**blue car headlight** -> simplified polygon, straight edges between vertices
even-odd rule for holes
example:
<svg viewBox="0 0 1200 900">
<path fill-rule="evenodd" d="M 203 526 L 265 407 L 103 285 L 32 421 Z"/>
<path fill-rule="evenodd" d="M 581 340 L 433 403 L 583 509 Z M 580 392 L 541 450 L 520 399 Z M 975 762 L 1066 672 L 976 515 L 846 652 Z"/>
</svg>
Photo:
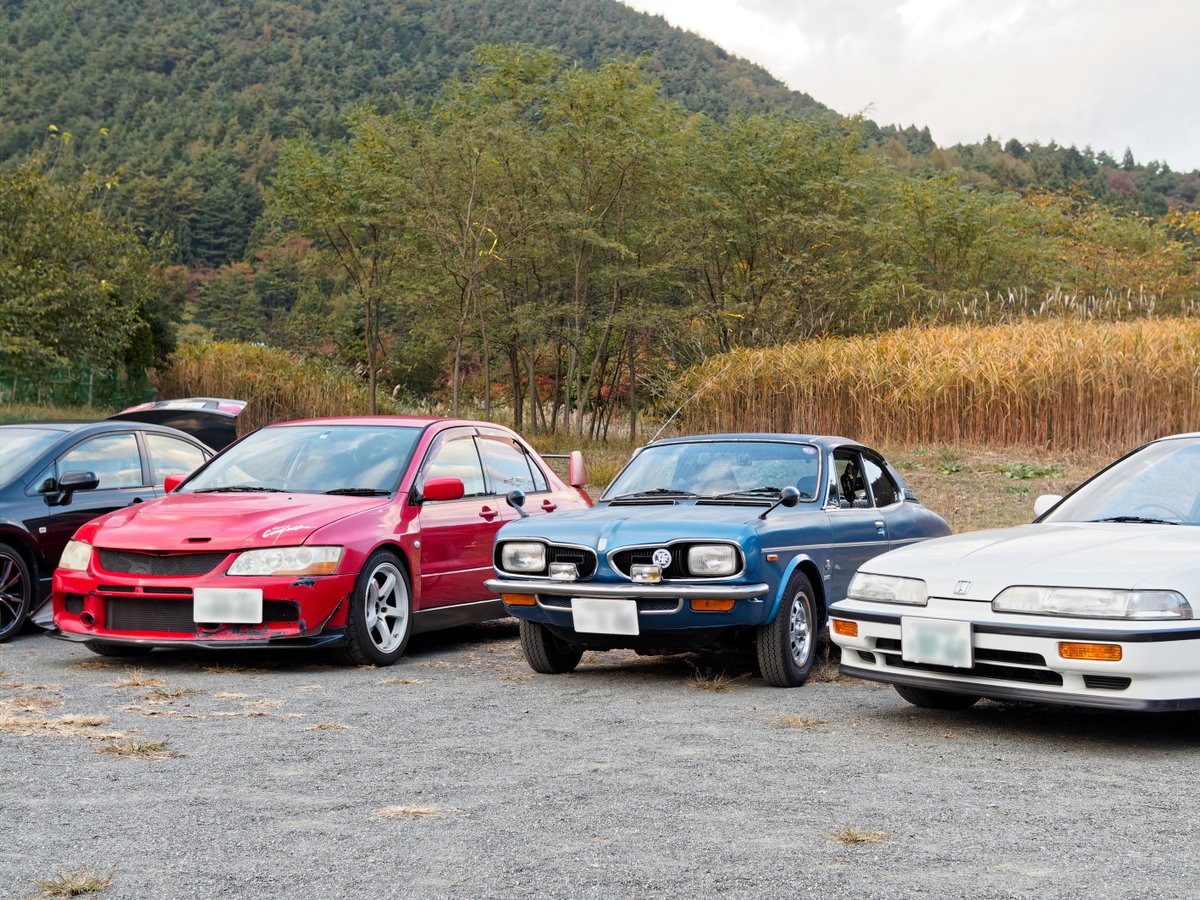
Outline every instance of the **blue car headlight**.
<svg viewBox="0 0 1200 900">
<path fill-rule="evenodd" d="M 715 577 L 731 575 L 738 570 L 738 555 L 733 546 L 725 544 L 698 544 L 690 547 L 687 553 L 687 567 L 690 575 L 702 577 Z"/>
</svg>

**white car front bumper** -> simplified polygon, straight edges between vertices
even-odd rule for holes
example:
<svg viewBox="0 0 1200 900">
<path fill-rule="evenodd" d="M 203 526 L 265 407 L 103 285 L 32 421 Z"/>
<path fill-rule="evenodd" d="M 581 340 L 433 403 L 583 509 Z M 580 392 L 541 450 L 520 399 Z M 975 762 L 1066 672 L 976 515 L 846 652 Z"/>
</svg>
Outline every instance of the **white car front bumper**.
<svg viewBox="0 0 1200 900">
<path fill-rule="evenodd" d="M 838 634 L 835 621 L 829 635 L 841 649 L 841 669 L 847 676 L 998 699 L 1134 710 L 1162 711 L 1200 709 L 1200 620 L 1142 622 L 1085 620 L 1060 617 L 998 614 L 985 602 L 930 598 L 926 608 L 845 600 L 832 605 L 829 619 L 855 623 L 858 635 Z M 965 670 L 903 660 L 901 617 L 920 617 L 970 622 L 975 667 Z M 1115 644 L 1121 647 L 1120 661 L 1062 658 L 1060 642 Z"/>
</svg>

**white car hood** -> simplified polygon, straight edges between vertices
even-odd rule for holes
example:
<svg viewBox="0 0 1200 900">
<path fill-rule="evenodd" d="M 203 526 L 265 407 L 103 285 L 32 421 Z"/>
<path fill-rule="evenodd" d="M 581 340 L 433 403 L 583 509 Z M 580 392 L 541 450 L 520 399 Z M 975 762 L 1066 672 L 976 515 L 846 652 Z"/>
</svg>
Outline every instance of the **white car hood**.
<svg viewBox="0 0 1200 900">
<path fill-rule="evenodd" d="M 1195 605 L 1200 605 L 1200 527 L 1122 523 L 1033 524 L 1006 529 L 968 533 L 925 542 L 881 555 L 862 566 L 863 571 L 924 579 L 932 596 L 990 602 L 1004 588 L 1015 585 L 1072 586 L 1123 589 L 1158 589 L 1179 591 Z"/>
</svg>

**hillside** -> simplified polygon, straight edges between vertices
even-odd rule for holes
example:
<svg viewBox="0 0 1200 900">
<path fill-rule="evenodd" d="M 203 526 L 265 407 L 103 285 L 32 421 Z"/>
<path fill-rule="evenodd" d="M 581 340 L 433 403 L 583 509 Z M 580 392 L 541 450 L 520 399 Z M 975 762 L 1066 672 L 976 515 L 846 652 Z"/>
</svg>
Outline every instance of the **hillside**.
<svg viewBox="0 0 1200 900">
<path fill-rule="evenodd" d="M 123 166 L 122 206 L 146 229 L 174 231 L 179 262 L 215 264 L 242 257 L 261 205 L 254 183 L 271 164 L 279 139 L 308 133 L 323 141 L 343 134 L 343 114 L 356 105 L 370 103 L 384 111 L 427 101 L 445 80 L 469 68 L 472 48 L 483 41 L 553 47 L 570 59 L 590 68 L 609 58 L 646 56 L 644 69 L 662 82 L 665 94 L 694 110 L 722 116 L 734 110 L 806 113 L 825 108 L 806 95 L 791 91 L 761 68 L 730 56 L 713 44 L 611 0 L 457 0 L 452 4 L 423 0 L 253 0 L 233 5 L 219 0 L 18 0 L 3 5 L 7 52 L 0 55 L 0 163 L 25 154 L 46 142 L 49 125 L 70 133 L 74 157 L 109 172 Z"/>
</svg>

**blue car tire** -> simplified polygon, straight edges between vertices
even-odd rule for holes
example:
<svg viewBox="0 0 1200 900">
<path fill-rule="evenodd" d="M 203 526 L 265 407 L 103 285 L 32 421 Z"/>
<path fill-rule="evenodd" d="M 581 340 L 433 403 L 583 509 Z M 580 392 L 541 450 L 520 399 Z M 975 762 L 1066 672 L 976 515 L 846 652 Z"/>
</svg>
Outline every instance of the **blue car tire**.
<svg viewBox="0 0 1200 900">
<path fill-rule="evenodd" d="M 519 620 L 519 636 L 521 648 L 528 663 L 533 670 L 541 674 L 565 674 L 574 670 L 582 659 L 583 650 L 568 645 L 540 623 Z"/>
<path fill-rule="evenodd" d="M 816 656 L 816 645 L 819 633 L 817 606 L 811 584 L 807 576 L 797 569 L 788 580 L 782 600 L 773 619 L 757 629 L 756 642 L 759 665 L 764 681 L 772 687 L 796 687 L 802 685 L 810 676 Z"/>
</svg>

